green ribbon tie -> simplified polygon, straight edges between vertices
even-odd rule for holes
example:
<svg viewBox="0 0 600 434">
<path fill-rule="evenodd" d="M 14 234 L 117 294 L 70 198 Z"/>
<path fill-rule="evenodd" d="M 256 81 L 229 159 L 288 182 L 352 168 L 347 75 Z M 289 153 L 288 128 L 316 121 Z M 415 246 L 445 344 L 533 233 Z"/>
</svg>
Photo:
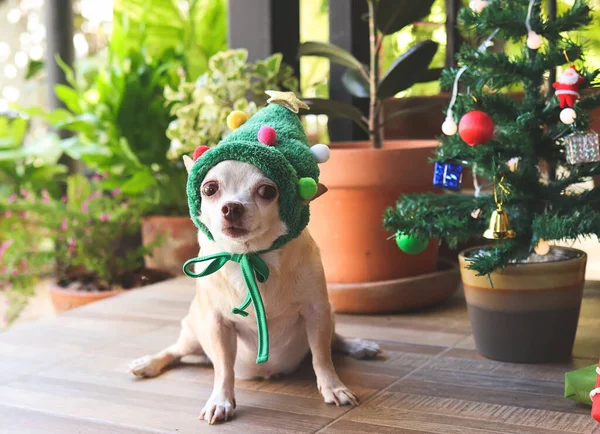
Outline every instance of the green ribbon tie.
<svg viewBox="0 0 600 434">
<path fill-rule="evenodd" d="M 186 261 L 183 266 L 183 272 L 188 276 L 194 278 L 199 278 L 212 274 L 220 269 L 230 260 L 240 264 L 242 274 L 248 290 L 246 297 L 242 304 L 238 308 L 233 308 L 231 312 L 244 317 L 248 316 L 246 310 L 252 302 L 254 306 L 258 333 L 258 346 L 256 364 L 267 362 L 269 354 L 269 341 L 267 320 L 264 305 L 256 281 L 263 283 L 269 278 L 269 269 L 265 262 L 257 255 L 252 253 L 244 254 L 232 254 L 223 252 L 202 257 L 192 258 Z M 211 261 L 205 269 L 201 273 L 196 273 L 188 269 L 188 265 L 207 261 Z"/>
</svg>

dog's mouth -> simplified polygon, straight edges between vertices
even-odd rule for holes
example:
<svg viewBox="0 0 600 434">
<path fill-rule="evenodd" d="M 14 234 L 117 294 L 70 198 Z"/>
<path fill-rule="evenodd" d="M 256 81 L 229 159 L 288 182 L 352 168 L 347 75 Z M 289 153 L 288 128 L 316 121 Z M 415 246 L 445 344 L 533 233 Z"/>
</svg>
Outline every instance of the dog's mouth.
<svg viewBox="0 0 600 434">
<path fill-rule="evenodd" d="M 249 234 L 250 231 L 244 228 L 235 226 L 226 226 L 228 227 L 223 227 L 222 231 L 225 235 L 230 237 L 233 238 L 239 238 Z"/>
</svg>

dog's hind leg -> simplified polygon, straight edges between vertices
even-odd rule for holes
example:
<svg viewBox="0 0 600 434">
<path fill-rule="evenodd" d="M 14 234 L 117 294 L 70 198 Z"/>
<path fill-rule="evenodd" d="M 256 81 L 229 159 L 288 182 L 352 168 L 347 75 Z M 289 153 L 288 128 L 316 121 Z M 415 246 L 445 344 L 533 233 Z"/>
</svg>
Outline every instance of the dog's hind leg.
<svg viewBox="0 0 600 434">
<path fill-rule="evenodd" d="M 371 359 L 376 358 L 381 351 L 377 343 L 371 341 L 355 338 L 345 338 L 334 332 L 332 339 L 332 350 L 340 352 L 356 359 Z"/>
<path fill-rule="evenodd" d="M 185 318 L 182 322 L 182 328 L 178 339 L 176 343 L 168 347 L 155 355 L 143 357 L 132 362 L 129 367 L 130 372 L 139 377 L 143 377 L 148 378 L 157 376 L 168 366 L 178 362 L 183 356 L 195 354 L 206 358 L 206 363 L 209 362 L 199 342 L 193 333 L 186 324 Z"/>
</svg>

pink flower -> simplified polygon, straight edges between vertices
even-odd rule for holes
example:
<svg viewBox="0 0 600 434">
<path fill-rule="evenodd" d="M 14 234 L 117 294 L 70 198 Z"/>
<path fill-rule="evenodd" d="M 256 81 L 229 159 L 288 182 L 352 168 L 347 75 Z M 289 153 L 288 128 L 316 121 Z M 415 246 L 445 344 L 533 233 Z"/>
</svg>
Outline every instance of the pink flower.
<svg viewBox="0 0 600 434">
<path fill-rule="evenodd" d="M 95 181 L 100 181 L 102 179 L 100 175 L 99 174 L 95 174 L 92 176 L 92 180 Z"/>
<path fill-rule="evenodd" d="M 65 218 L 62 220 L 61 227 L 61 231 L 66 231 L 68 228 L 68 220 L 69 219 Z"/>
<path fill-rule="evenodd" d="M 67 245 L 69 251 L 73 254 L 75 253 L 76 249 L 76 241 L 74 238 L 70 238 Z"/>
<path fill-rule="evenodd" d="M 28 266 L 27 262 L 23 260 L 24 261 L 21 261 L 20 265 L 21 271 L 25 272 L 26 270 L 27 272 Z"/>
<path fill-rule="evenodd" d="M 12 203 L 16 201 L 17 197 L 16 193 L 12 193 L 7 199 L 7 203 L 9 204 Z"/>
<path fill-rule="evenodd" d="M 91 201 L 97 199 L 97 198 L 101 197 L 101 192 L 99 191 L 94 191 L 90 196 L 88 200 Z"/>
<path fill-rule="evenodd" d="M 113 189 L 111 193 L 112 196 L 114 197 L 118 196 L 121 192 L 121 188 L 116 187 L 118 188 Z"/>
<path fill-rule="evenodd" d="M 61 199 L 62 201 L 62 202 L 66 203 L 67 201 L 67 196 L 65 195 L 63 195 Z"/>
<path fill-rule="evenodd" d="M 4 217 L 8 219 L 9 218 L 12 216 L 12 212 L 10 210 L 6 210 L 4 214 Z"/>
<path fill-rule="evenodd" d="M 110 220 L 110 216 L 109 214 L 101 213 L 100 217 L 100 221 L 103 222 L 109 221 Z"/>
<path fill-rule="evenodd" d="M 0 260 L 4 254 L 7 250 L 14 242 L 14 240 L 12 239 L 8 239 L 0 244 Z"/>
<path fill-rule="evenodd" d="M 26 219 L 29 217 L 30 213 L 28 211 L 24 211 L 22 214 L 22 216 L 25 220 Z"/>
<path fill-rule="evenodd" d="M 108 178 L 110 174 L 108 173 L 110 172 L 105 172 L 101 175 L 103 179 Z"/>
<path fill-rule="evenodd" d="M 89 214 L 89 210 L 88 205 L 89 207 L 89 201 L 85 200 L 84 202 L 83 200 L 81 207 L 81 211 L 86 214 Z"/>
<path fill-rule="evenodd" d="M 18 270 L 16 269 L 14 269 L 11 274 L 13 277 L 17 277 L 18 275 Z"/>
<path fill-rule="evenodd" d="M 26 189 L 22 188 L 20 191 L 21 196 L 26 199 L 29 198 L 30 194 Z"/>
<path fill-rule="evenodd" d="M 45 189 L 41 190 L 42 202 L 46 204 L 50 202 L 50 199 L 48 191 Z"/>
</svg>

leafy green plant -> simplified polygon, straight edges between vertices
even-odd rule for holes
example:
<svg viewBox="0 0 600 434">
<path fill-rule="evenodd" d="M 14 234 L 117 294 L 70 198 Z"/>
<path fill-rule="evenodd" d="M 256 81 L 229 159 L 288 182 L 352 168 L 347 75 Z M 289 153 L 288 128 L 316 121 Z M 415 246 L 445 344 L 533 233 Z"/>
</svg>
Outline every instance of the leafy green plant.
<svg viewBox="0 0 600 434">
<path fill-rule="evenodd" d="M 116 284 L 126 288 L 135 285 L 134 273 L 143 266 L 143 256 L 149 250 L 142 247 L 126 248 L 124 244 L 131 237 L 139 233 L 140 218 L 144 211 L 134 202 L 128 202 L 120 190 L 107 191 L 103 188 L 101 176 L 94 176 L 91 180 L 81 175 L 72 175 L 67 180 L 67 195 L 58 199 L 53 198 L 46 189 L 37 194 L 23 188 L 0 202 L 0 288 L 6 291 L 11 302 L 8 321 L 14 320 L 32 293 L 34 284 L 41 274 L 54 271 L 56 281 L 62 286 L 80 290 L 109 290 Z"/>
<path fill-rule="evenodd" d="M 332 44 L 321 42 L 306 42 L 300 45 L 299 56 L 316 56 L 328 58 L 332 62 L 339 64 L 348 68 L 342 79 L 344 87 L 353 97 L 369 99 L 369 113 L 367 117 L 356 107 L 340 102 L 317 98 L 305 99 L 313 112 L 336 116 L 348 117 L 369 134 L 372 145 L 376 148 L 382 147 L 381 126 L 405 111 L 392 113 L 382 118 L 383 102 L 416 83 L 437 80 L 441 70 L 428 68 L 438 48 L 438 44 L 430 40 L 419 42 L 400 55 L 380 77 L 379 60 L 384 37 L 389 34 L 397 32 L 406 26 L 427 16 L 435 0 L 412 1 L 408 0 L 367 0 L 369 11 L 368 17 L 370 36 L 370 65 L 364 65 L 349 52 Z"/>
<path fill-rule="evenodd" d="M 251 63 L 247 62 L 248 53 L 245 49 L 224 51 L 212 57 L 209 61 L 208 71 L 193 82 L 182 81 L 175 91 L 172 87 L 165 87 L 165 98 L 170 104 L 171 113 L 176 119 L 170 123 L 167 134 L 171 141 L 168 157 L 175 159 L 201 145 L 215 146 L 227 132 L 226 119 L 231 110 L 240 110 L 251 116 L 257 111 L 257 107 L 266 103 L 265 90 L 285 88 L 297 92 L 298 81 L 292 68 L 283 62 L 281 54 L 274 54 L 266 59 Z"/>
<path fill-rule="evenodd" d="M 157 56 L 167 50 L 172 49 L 185 54 L 184 68 L 188 77 L 194 79 L 206 71 L 210 57 L 226 48 L 226 0 L 116 0 L 114 7 L 114 19 L 115 23 L 111 40 L 112 50 L 123 54 L 138 50 L 143 46 L 150 56 Z M 119 46 L 114 46 L 117 40 Z"/>
</svg>

